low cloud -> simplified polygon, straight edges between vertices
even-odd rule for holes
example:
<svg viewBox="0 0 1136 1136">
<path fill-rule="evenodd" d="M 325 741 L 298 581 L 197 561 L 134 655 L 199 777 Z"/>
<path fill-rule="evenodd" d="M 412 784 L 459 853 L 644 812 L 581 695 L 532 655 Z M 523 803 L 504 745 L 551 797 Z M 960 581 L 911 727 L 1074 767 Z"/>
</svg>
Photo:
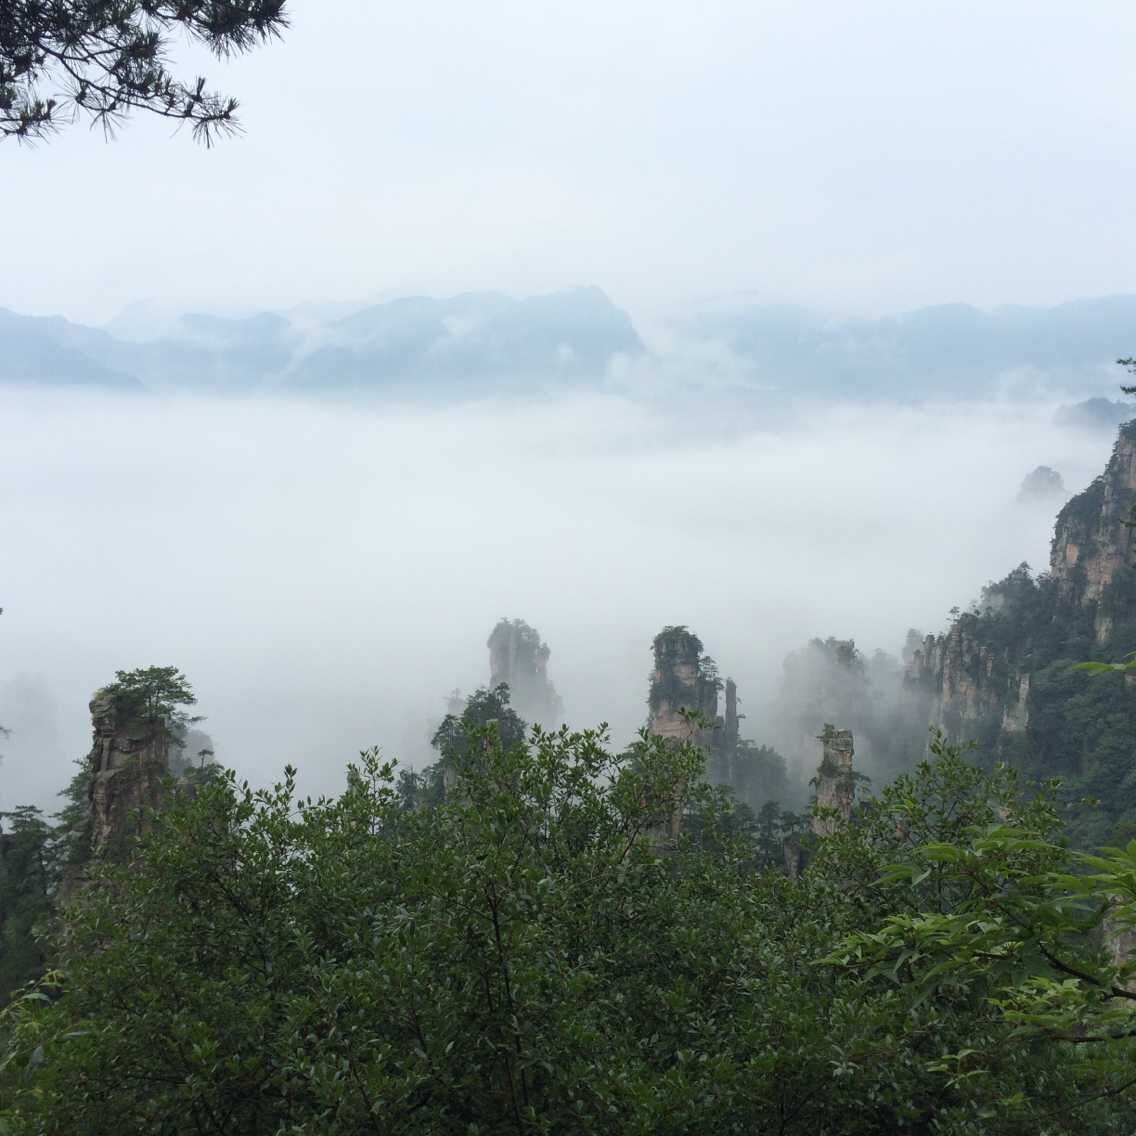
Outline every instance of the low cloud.
<svg viewBox="0 0 1136 1136">
<path fill-rule="evenodd" d="M 730 403 L 652 406 L 616 397 L 583 396 L 554 402 L 492 402 L 440 408 L 289 401 L 60 396 L 9 390 L 0 393 L 0 473 L 4 485 L 0 719 L 14 731 L 0 746 L 0 809 L 28 799 L 49 804 L 89 745 L 87 697 L 119 668 L 175 663 L 191 677 L 220 759 L 254 781 L 269 781 L 288 761 L 299 766 L 305 792 L 336 789 L 346 760 L 371 743 L 416 763 L 429 758 L 428 737 L 454 687 L 468 691 L 488 679 L 485 637 L 501 615 L 527 619 L 552 646 L 550 670 L 574 726 L 610 721 L 618 744 L 643 722 L 651 637 L 664 623 L 688 623 L 740 689 L 748 736 L 765 741 L 786 654 L 816 635 L 855 638 L 861 649 L 899 652 L 908 626 L 937 629 L 986 582 L 1025 560 L 1044 566 L 1053 512 L 1015 503 L 1020 480 L 1040 463 L 1058 468 L 1073 491 L 1103 468 L 1110 438 L 1055 426 L 1051 405 L 829 406 L 800 410 L 773 423 Z"/>
</svg>

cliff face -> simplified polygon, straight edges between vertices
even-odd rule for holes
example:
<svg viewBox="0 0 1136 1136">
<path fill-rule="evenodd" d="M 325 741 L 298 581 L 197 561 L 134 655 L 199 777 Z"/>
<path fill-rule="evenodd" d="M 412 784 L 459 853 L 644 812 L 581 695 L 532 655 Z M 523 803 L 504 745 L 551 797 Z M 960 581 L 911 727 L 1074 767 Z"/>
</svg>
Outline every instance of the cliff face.
<svg viewBox="0 0 1136 1136">
<path fill-rule="evenodd" d="M 929 723 L 942 729 L 952 740 L 976 742 L 980 758 L 1008 760 L 1035 775 L 1059 777 L 1068 792 L 1100 799 L 1100 806 L 1084 807 L 1075 817 L 1085 842 L 1109 843 L 1115 825 L 1136 813 L 1136 800 L 1128 787 L 1136 757 L 1136 687 L 1121 674 L 1089 675 L 1074 668 L 1084 661 L 1119 662 L 1136 649 L 1136 582 L 1130 525 L 1136 505 L 1136 421 L 1122 426 L 1106 470 L 1085 490 L 1068 501 L 1057 515 L 1048 572 L 1034 578 L 1025 564 L 985 589 L 972 610 L 957 615 L 946 633 L 927 637 L 909 659 L 906 672 L 907 693 L 922 702 Z"/>
<path fill-rule="evenodd" d="M 118 851 L 129 836 L 138 832 L 146 811 L 159 805 L 163 797 L 163 783 L 169 774 L 170 737 L 164 722 L 149 721 L 124 709 L 121 703 L 105 690 L 96 691 L 90 703 L 93 731 L 93 744 L 88 760 L 91 772 L 90 790 L 91 848 L 95 856 L 111 855 Z"/>
<path fill-rule="evenodd" d="M 674 739 L 692 740 L 708 745 L 717 716 L 720 682 L 703 655 L 703 646 L 699 638 L 683 626 L 667 626 L 653 641 L 654 665 L 650 680 L 648 729 L 659 736 Z M 710 725 L 694 729 L 681 712 L 688 711 L 704 715 Z M 734 729 L 736 734 L 736 687 L 733 687 Z"/>
<path fill-rule="evenodd" d="M 1000 724 L 1008 710 L 1007 693 L 1016 676 L 1001 651 L 983 640 L 980 617 L 974 613 L 962 613 L 944 634 L 927 636 L 908 664 L 907 673 L 910 686 L 926 699 L 928 722 L 948 735 L 959 739 L 974 740 L 981 734 L 988 733 L 991 722 Z M 1023 729 L 1027 712 L 1024 707 L 1017 710 Z"/>
<path fill-rule="evenodd" d="M 977 610 L 960 614 L 945 634 L 927 637 L 907 668 L 911 685 L 929 695 L 930 721 L 952 735 L 981 740 L 992 733 L 1019 734 L 1029 729 L 1031 673 L 1064 653 L 1073 662 L 1125 648 L 1136 613 L 1136 590 L 1133 586 L 1131 521 L 1136 500 L 1136 421 L 1122 427 L 1106 470 L 1088 488 L 1065 503 L 1056 520 L 1048 574 L 1033 582 L 1024 565 L 985 591 Z"/>
<path fill-rule="evenodd" d="M 1122 426 L 1106 470 L 1089 488 L 1069 501 L 1058 515 L 1051 551 L 1050 571 L 1056 581 L 1061 602 L 1071 606 L 1093 607 L 1095 637 L 1098 643 L 1105 643 L 1113 633 L 1116 619 L 1130 615 L 1130 596 L 1127 588 L 1121 595 L 1119 586 L 1131 562 L 1133 509 L 1136 504 L 1136 424 L 1135 420 Z"/>
<path fill-rule="evenodd" d="M 486 642 L 490 652 L 490 688 L 494 689 L 503 684 L 509 687 L 511 705 L 524 720 L 550 728 L 560 726 L 563 715 L 563 704 L 547 674 L 550 649 L 542 640 L 538 632 L 522 620 L 501 619 Z"/>
</svg>

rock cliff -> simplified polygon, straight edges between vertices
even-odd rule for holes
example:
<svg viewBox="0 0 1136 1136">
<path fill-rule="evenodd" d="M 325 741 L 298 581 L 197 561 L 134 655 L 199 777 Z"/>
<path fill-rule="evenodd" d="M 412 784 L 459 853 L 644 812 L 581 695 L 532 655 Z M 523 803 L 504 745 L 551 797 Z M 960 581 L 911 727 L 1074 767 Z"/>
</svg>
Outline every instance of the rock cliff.
<svg viewBox="0 0 1136 1136">
<path fill-rule="evenodd" d="M 95 693 L 90 703 L 93 732 L 92 749 L 88 758 L 91 775 L 89 794 L 92 854 L 96 856 L 112 855 L 120 851 L 126 840 L 144 826 L 146 813 L 160 804 L 163 798 L 165 780 L 169 777 L 170 733 L 164 721 L 148 719 L 104 688 Z"/>
<path fill-rule="evenodd" d="M 1024 564 L 986 589 L 969 611 L 958 613 L 945 633 L 927 637 L 910 656 L 906 670 L 907 693 L 924 707 L 927 720 L 954 740 L 976 743 L 980 759 L 1010 761 L 1034 775 L 1060 777 L 1068 793 L 1100 798 L 1101 805 L 1075 807 L 1085 842 L 1107 842 L 1124 814 L 1136 815 L 1136 801 L 1128 788 L 1136 755 L 1136 690 L 1120 673 L 1092 676 L 1076 669 L 1077 662 L 1118 662 L 1136 649 L 1136 570 L 1133 566 L 1132 525 L 1136 503 L 1136 421 L 1122 425 L 1107 467 L 1091 485 L 1064 504 L 1056 519 L 1048 571 L 1035 577 Z"/>
<path fill-rule="evenodd" d="M 1021 734 L 1029 727 L 1031 672 L 1064 653 L 1072 661 L 1128 649 L 1136 613 L 1131 524 L 1136 498 L 1136 421 L 1122 426 L 1107 468 L 1088 488 L 1068 501 L 1057 516 L 1048 573 L 1034 581 L 1025 564 L 986 589 L 973 610 L 958 614 L 946 633 L 926 638 L 907 666 L 910 685 L 928 695 L 930 723 L 959 738 L 991 742 L 997 734 Z"/>
<path fill-rule="evenodd" d="M 1058 515 L 1051 551 L 1050 571 L 1058 585 L 1058 595 L 1064 604 L 1092 608 L 1094 620 L 1094 635 L 1099 644 L 1111 638 L 1116 619 L 1132 616 L 1132 589 L 1123 585 L 1130 582 L 1134 507 L 1136 503 L 1136 421 L 1122 425 L 1107 468 L 1086 490 L 1069 501 Z"/>
<path fill-rule="evenodd" d="M 837 729 L 827 722 L 818 738 L 822 746 L 822 758 L 815 777 L 816 797 L 812 820 L 812 831 L 819 836 L 827 836 L 835 832 L 840 823 L 846 823 L 850 820 L 855 791 L 855 773 L 853 767 L 854 745 L 852 733 L 845 729 Z"/>
<path fill-rule="evenodd" d="M 908 664 L 908 674 L 912 687 L 927 699 L 928 723 L 952 737 L 972 741 L 994 724 L 997 730 L 1008 710 L 1007 697 L 1013 666 L 1005 656 L 983 640 L 981 620 L 976 612 L 959 614 L 945 634 L 927 636 Z"/>
</svg>

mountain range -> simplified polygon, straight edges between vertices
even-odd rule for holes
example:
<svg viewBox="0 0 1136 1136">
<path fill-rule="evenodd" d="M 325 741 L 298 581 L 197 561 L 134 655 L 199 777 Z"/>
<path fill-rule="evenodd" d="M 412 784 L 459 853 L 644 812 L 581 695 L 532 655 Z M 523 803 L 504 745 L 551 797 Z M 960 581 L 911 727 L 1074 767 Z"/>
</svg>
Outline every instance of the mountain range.
<svg viewBox="0 0 1136 1136">
<path fill-rule="evenodd" d="M 935 395 L 984 395 L 1015 379 L 1043 378 L 1060 390 L 1095 392 L 1117 383 L 1115 360 L 1136 353 L 1136 296 L 1120 295 L 1074 301 L 1046 308 L 1007 306 L 986 311 L 961 303 L 924 308 L 884 318 L 840 320 L 806 308 L 770 306 L 734 299 L 699 305 L 675 313 L 671 325 L 689 341 L 719 343 L 754 382 L 785 392 L 839 394 L 855 398 L 917 398 Z"/>
<path fill-rule="evenodd" d="M 117 335 L 55 317 L 27 317 L 0 309 L 0 382 L 161 390 L 180 389 L 243 392 L 255 390 L 396 390 L 408 393 L 441 393 L 484 388 L 489 384 L 537 385 L 602 381 L 616 358 L 640 356 L 645 349 L 630 319 L 597 288 L 582 288 L 519 300 L 494 292 L 464 294 L 447 299 L 401 298 L 320 322 L 302 321 L 274 312 L 242 317 L 187 313 L 169 322 L 155 338 Z"/>
<path fill-rule="evenodd" d="M 629 316 L 596 287 L 585 287 L 519 299 L 496 292 L 467 293 L 448 298 L 405 297 L 354 310 L 332 305 L 239 317 L 190 312 L 148 327 L 128 312 L 101 329 L 55 317 L 34 317 L 0 309 L 0 383 L 141 390 L 276 391 L 383 391 L 426 397 L 604 384 L 638 366 L 650 380 L 653 368 L 695 383 L 724 373 L 733 382 L 784 397 L 838 396 L 857 400 L 989 395 L 1016 380 L 1040 379 L 1061 390 L 1094 394 L 1116 382 L 1115 359 L 1136 352 L 1136 295 L 1073 301 L 1048 308 L 1003 307 L 985 311 L 963 304 L 942 305 L 877 319 L 836 319 L 811 309 L 751 303 L 742 298 L 688 305 L 671 312 L 661 324 L 664 347 L 649 348 Z"/>
</svg>

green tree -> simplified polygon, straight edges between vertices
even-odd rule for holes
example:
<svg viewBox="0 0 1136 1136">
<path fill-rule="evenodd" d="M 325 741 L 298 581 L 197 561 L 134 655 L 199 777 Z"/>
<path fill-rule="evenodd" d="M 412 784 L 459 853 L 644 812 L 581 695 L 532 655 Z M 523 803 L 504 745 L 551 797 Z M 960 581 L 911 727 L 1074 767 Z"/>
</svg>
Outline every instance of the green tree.
<svg viewBox="0 0 1136 1136">
<path fill-rule="evenodd" d="M 438 804 L 444 795 L 446 786 L 452 786 L 458 776 L 471 774 L 478 768 L 482 754 L 490 743 L 490 735 L 502 748 L 509 749 L 523 745 L 526 739 L 527 725 L 510 706 L 510 692 L 507 684 L 501 684 L 494 688 L 479 688 L 467 699 L 461 714 L 448 713 L 431 738 L 431 745 L 439 753 L 439 762 L 423 771 L 414 782 L 408 779 L 402 782 L 405 792 L 417 793 L 416 799 L 420 805 Z"/>
<path fill-rule="evenodd" d="M 46 958 L 40 936 L 51 909 L 50 895 L 53 889 L 51 830 L 40 810 L 32 806 L 23 806 L 9 812 L 0 812 L 0 1005 L 19 986 L 41 973 Z"/>
<path fill-rule="evenodd" d="M 443 771 L 440 763 L 434 763 L 419 771 L 404 768 L 398 769 L 395 784 L 395 794 L 402 807 L 407 810 L 436 807 L 442 803 L 445 797 Z"/>
<path fill-rule="evenodd" d="M 1093 858 L 1066 848 L 1054 803 L 1055 781 L 1026 791 L 1017 772 L 1001 765 L 984 774 L 938 738 L 932 746 L 935 758 L 899 780 L 863 809 L 859 825 L 824 844 L 827 873 L 842 878 L 850 900 L 875 907 L 874 924 L 853 931 L 825 961 L 856 977 L 863 998 L 905 1024 L 909 1060 L 920 1079 L 939 1077 L 942 1088 L 934 1132 L 1127 1132 L 1136 1034 L 1136 993 L 1129 992 L 1136 967 L 1115 936 L 1136 918 L 1136 845 Z M 858 1063 L 890 1059 L 894 1041 L 885 1033 L 859 1051 Z"/>
<path fill-rule="evenodd" d="M 1130 1132 L 1130 1103 L 1119 1071 L 1135 1057 L 1128 1017 L 1110 1009 L 1132 969 L 1110 964 L 1093 933 L 1106 916 L 1121 927 L 1136 902 L 1129 880 L 1136 849 L 1070 867 L 1047 796 L 1024 795 L 1011 772 L 981 773 L 948 748 L 862 808 L 852 824 L 819 845 L 800 879 L 754 868 L 753 842 L 730 829 L 729 801 L 699 781 L 700 751 L 644 736 L 631 757 L 609 754 L 601 734 L 535 731 L 530 743 L 505 747 L 492 724 L 479 733 L 478 775 L 437 809 L 404 810 L 393 787 L 393 768 L 365 754 L 339 799 L 297 800 L 291 774 L 274 790 L 256 793 L 227 776 L 166 808 L 130 866 L 105 865 L 106 882 L 68 910 L 55 974 L 0 1017 L 0 1118 L 12 1133 L 501 1133 L 781 1133 L 787 1136 L 1003 1136 Z M 659 840 L 679 793 L 699 839 Z"/>
<path fill-rule="evenodd" d="M 106 688 L 122 713 L 138 717 L 152 726 L 160 725 L 175 735 L 183 732 L 186 726 L 197 719 L 190 718 L 181 708 L 196 703 L 196 698 L 189 682 L 179 668 L 150 666 L 129 671 L 116 671 L 116 680 Z"/>
<path fill-rule="evenodd" d="M 206 79 L 181 80 L 170 71 L 167 58 L 176 32 L 206 47 L 219 59 L 247 51 L 280 34 L 288 22 L 283 0 L 0 0 L 0 137 L 40 139 L 68 119 L 85 113 L 109 132 L 132 111 L 141 110 L 190 124 L 195 136 L 209 144 L 217 134 L 236 130 L 237 101 L 206 88 Z"/>
<path fill-rule="evenodd" d="M 90 858 L 89 765 L 84 759 L 76 763 L 79 768 L 62 795 L 66 800 L 65 807 L 51 817 L 55 824 L 49 824 L 38 807 L 24 806 L 0 815 L 0 1006 L 15 989 L 40 973 L 47 962 L 46 935 L 60 891 L 69 873 Z"/>
<path fill-rule="evenodd" d="M 90 857 L 90 807 L 89 803 L 91 776 L 90 762 L 85 758 L 75 761 L 77 769 L 65 789 L 59 794 L 65 801 L 63 808 L 52 817 L 57 822 L 52 832 L 53 848 L 53 858 L 57 866 L 57 875 L 61 876 L 69 864 L 84 863 Z"/>
</svg>

